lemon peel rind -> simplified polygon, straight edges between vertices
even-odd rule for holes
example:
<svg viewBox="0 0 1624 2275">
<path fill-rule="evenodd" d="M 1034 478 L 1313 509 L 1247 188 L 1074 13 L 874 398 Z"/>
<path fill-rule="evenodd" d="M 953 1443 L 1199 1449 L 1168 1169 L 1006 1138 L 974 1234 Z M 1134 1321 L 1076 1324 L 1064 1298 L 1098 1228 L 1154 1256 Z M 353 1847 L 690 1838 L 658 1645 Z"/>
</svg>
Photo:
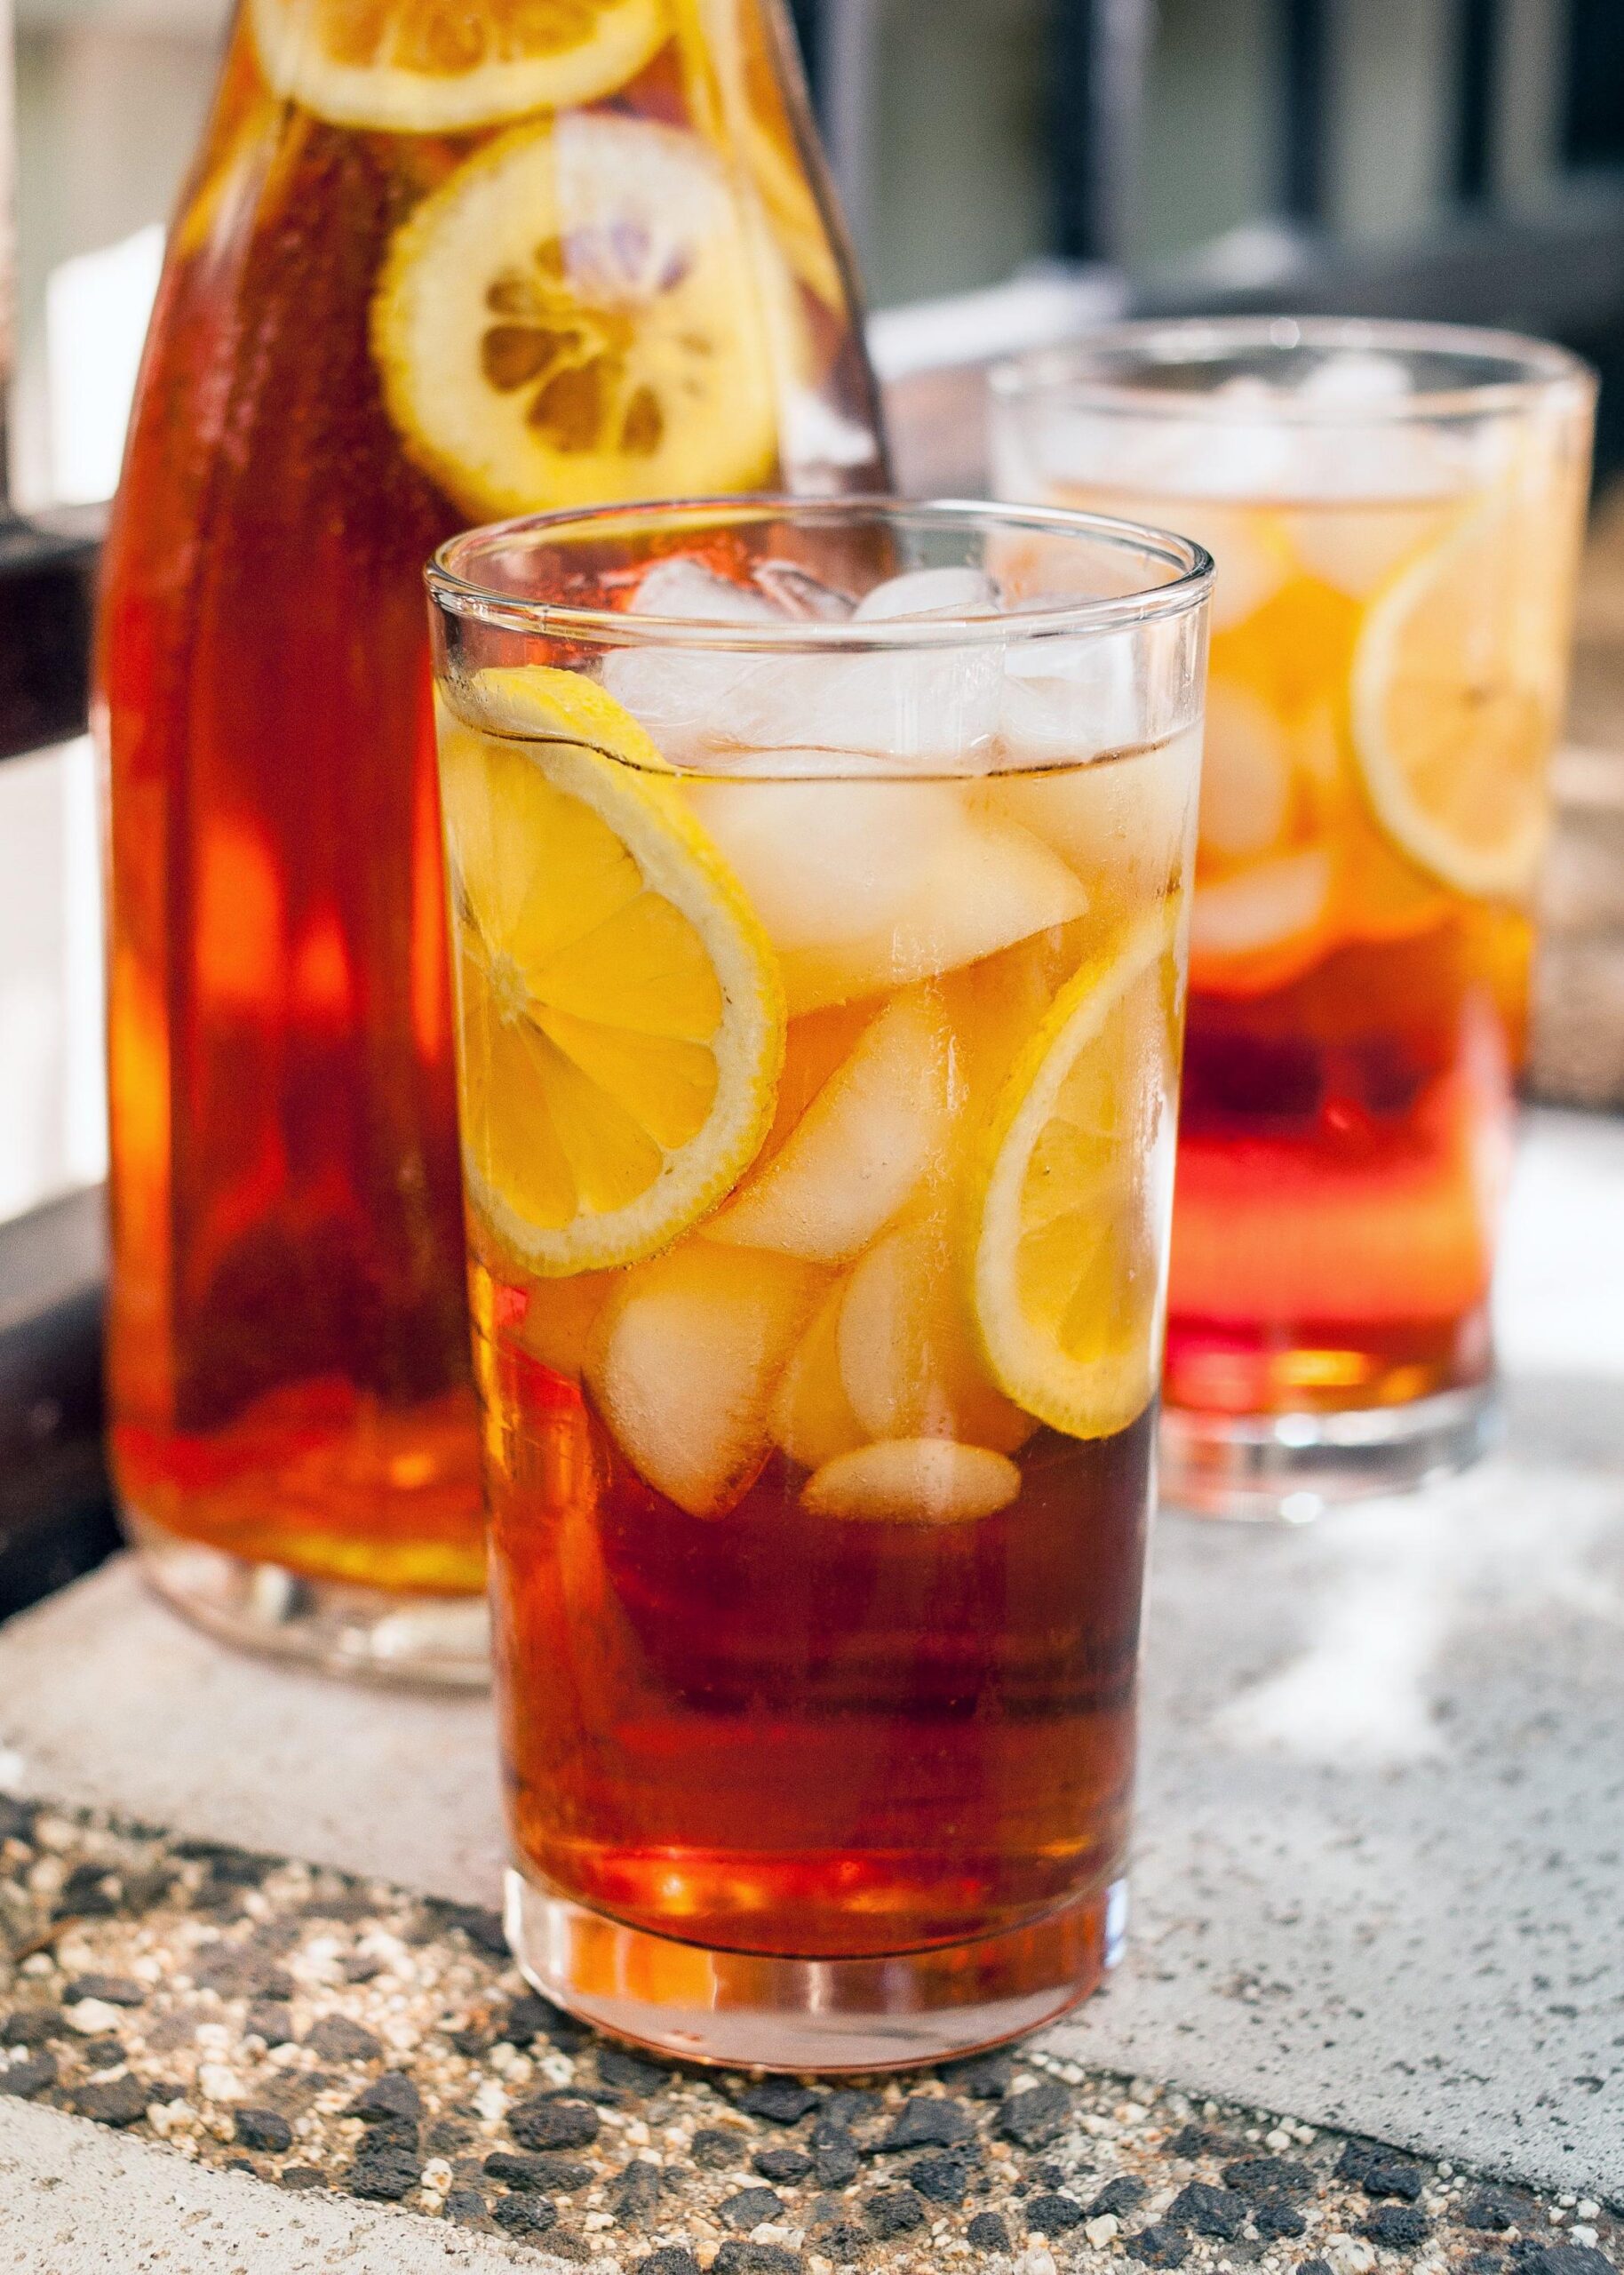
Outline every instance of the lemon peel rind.
<svg viewBox="0 0 1624 2275">
<path fill-rule="evenodd" d="M 464 1167 L 471 1200 L 498 1240 L 539 1277 L 556 1278 L 644 1261 L 665 1251 L 726 1199 L 760 1151 L 774 1119 L 787 1023 L 781 978 L 769 942 L 736 879 L 668 786 L 639 778 L 588 745 L 560 741 L 522 746 L 556 789 L 582 801 L 616 832 L 637 865 L 646 889 L 662 896 L 696 927 L 709 955 L 724 1000 L 723 1019 L 712 1044 L 717 1064 L 716 1101 L 698 1133 L 667 1156 L 651 1185 L 633 1203 L 601 1215 L 578 1216 L 565 1226 L 543 1230 L 513 1209 L 470 1160 Z"/>
<path fill-rule="evenodd" d="M 1499 849 L 1464 848 L 1456 837 L 1432 820 L 1407 793 L 1401 768 L 1390 762 L 1384 711 L 1398 642 L 1417 603 L 1447 570 L 1448 555 L 1481 544 L 1484 522 L 1503 511 L 1491 505 L 1456 526 L 1441 542 L 1410 558 L 1371 603 L 1357 643 L 1349 676 L 1351 738 L 1359 781 L 1375 822 L 1394 848 L 1428 875 L 1456 891 L 1480 898 L 1524 899 L 1531 887 L 1546 834 L 1546 817 L 1535 810 L 1524 828 Z"/>
<path fill-rule="evenodd" d="M 668 778 L 680 771 L 665 756 L 641 723 L 602 686 L 578 672 L 542 665 L 488 667 L 444 691 L 442 698 L 461 724 L 505 741 L 575 745 L 645 774 Z"/>
<path fill-rule="evenodd" d="M 1039 1421 L 1078 1439 L 1095 1439 L 1113 1434 L 1132 1424 L 1155 1394 L 1158 1355 L 1154 1333 L 1142 1354 L 1078 1366 L 1042 1336 L 1005 1334 L 1007 1321 L 1019 1327 L 1023 1316 L 1012 1268 L 1021 1236 L 1020 1194 L 1024 1169 L 1068 1074 L 1134 986 L 1174 948 L 1182 914 L 1177 899 L 1128 922 L 1112 946 L 1094 957 L 1063 986 L 1012 1066 L 980 1149 L 981 1209 L 971 1257 L 973 1318 L 991 1376 L 1004 1395 Z M 1079 1385 L 1069 1395 L 1055 1389 L 1062 1377 Z"/>
<path fill-rule="evenodd" d="M 384 132 L 426 134 L 466 132 L 602 100 L 636 77 L 670 37 L 673 28 L 665 0 L 621 0 L 593 36 L 556 54 L 486 63 L 467 73 L 434 74 L 386 63 L 349 64 L 331 61 L 312 39 L 305 10 L 291 0 L 252 0 L 251 15 L 255 50 L 270 92 L 331 124 Z"/>
</svg>

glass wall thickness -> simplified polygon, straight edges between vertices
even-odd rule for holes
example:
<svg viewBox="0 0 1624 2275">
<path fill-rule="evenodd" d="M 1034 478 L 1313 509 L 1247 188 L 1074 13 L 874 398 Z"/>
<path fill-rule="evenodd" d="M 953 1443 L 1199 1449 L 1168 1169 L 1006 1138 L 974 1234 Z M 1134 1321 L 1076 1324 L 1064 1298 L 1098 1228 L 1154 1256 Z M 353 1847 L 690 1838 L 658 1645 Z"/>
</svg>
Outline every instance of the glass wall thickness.
<svg viewBox="0 0 1624 2275">
<path fill-rule="evenodd" d="M 498 1684 L 513 1849 L 509 1933 L 540 1987 L 597 2022 L 687 2055 L 798 2069 L 927 2058 L 1028 2026 L 1089 1989 L 1118 1929 L 1182 993 L 1186 885 L 1196 789 L 1206 572 L 1199 549 L 1076 517 L 875 505 L 633 510 L 480 531 L 442 549 L 432 579 L 477 1369 L 484 1412 Z"/>
<path fill-rule="evenodd" d="M 1489 1290 L 1525 1018 L 1534 882 L 1546 820 L 1545 767 L 1562 715 L 1594 394 L 1588 373 L 1561 351 L 1504 336 L 1416 325 L 1249 321 L 1123 327 L 998 373 L 993 392 L 994 476 L 1000 494 L 1126 513 L 1193 534 L 1217 560 L 1191 956 L 1190 1005 L 1172 1267 L 1164 1485 L 1172 1498 L 1233 1513 L 1309 1515 L 1327 1501 L 1413 1482 L 1472 1457 L 1489 1421 Z"/>
</svg>

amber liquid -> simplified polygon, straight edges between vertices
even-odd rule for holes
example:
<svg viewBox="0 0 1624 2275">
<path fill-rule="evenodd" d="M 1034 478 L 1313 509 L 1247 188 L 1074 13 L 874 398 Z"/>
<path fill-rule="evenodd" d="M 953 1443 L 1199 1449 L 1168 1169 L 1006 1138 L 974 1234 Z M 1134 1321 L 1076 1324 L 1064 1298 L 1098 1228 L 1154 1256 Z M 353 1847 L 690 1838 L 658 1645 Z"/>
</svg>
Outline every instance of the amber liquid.
<svg viewBox="0 0 1624 2275">
<path fill-rule="evenodd" d="M 1490 1365 L 1487 1308 L 1495 1216 L 1511 1141 L 1512 1075 L 1521 1058 L 1530 928 L 1519 913 L 1479 907 L 1452 897 L 1447 914 L 1412 940 L 1343 946 L 1299 982 L 1244 1001 L 1191 990 L 1187 1026 L 1166 1383 L 1170 1401 L 1197 1409 L 1239 1414 L 1398 1403 L 1482 1381 Z"/>
<path fill-rule="evenodd" d="M 1479 496 L 1310 502 L 1190 500 L 1077 484 L 1060 499 L 1193 531 L 1218 559 L 1175 1193 L 1164 1396 L 1171 1407 L 1216 1416 L 1325 1411 L 1394 1405 L 1482 1383 L 1492 1365 L 1487 1304 L 1525 1028 L 1532 924 L 1521 899 L 1471 895 L 1421 868 L 1379 824 L 1360 779 L 1351 685 L 1364 625 L 1390 580 L 1467 524 Z M 1548 489 L 1532 496 L 1527 559 L 1461 557 L 1461 606 L 1469 616 L 1476 591 L 1562 578 L 1578 499 L 1572 475 L 1554 471 Z M 1314 906 L 1271 906 L 1278 881 L 1303 861 L 1321 864 L 1328 883 Z M 1547 631 L 1553 720 L 1559 709 L 1564 608 L 1551 607 Z M 1499 695 L 1491 657 L 1477 699 L 1492 705 Z M 1249 931 L 1229 913 L 1250 896 Z"/>
<path fill-rule="evenodd" d="M 690 1517 L 645 1483 L 618 1453 L 579 1388 L 540 1364 L 515 1340 L 530 1293 L 495 1284 L 477 1308 L 512 1325 L 484 1343 L 497 1674 L 516 1852 L 549 1888 L 633 1926 L 716 1949 L 833 1958 L 953 1944 L 1036 1920 L 1115 1876 L 1125 1850 L 1134 1742 L 1134 1681 L 1154 1409 L 1111 1439 L 1084 1443 L 1044 1430 L 1019 1451 L 1020 1497 L 993 1516 L 966 1525 L 855 1524 L 809 1513 L 798 1497 L 802 1473 L 776 1456 L 723 1521 Z"/>
<path fill-rule="evenodd" d="M 1172 1261 L 1166 1394 L 1173 1405 L 1220 1414 L 1327 1410 L 1401 1403 L 1482 1382 L 1491 1365 L 1487 1305 L 1498 1213 L 1510 1147 L 1514 1076 L 1523 1058 L 1532 924 L 1520 906 L 1468 896 L 1425 875 L 1376 830 L 1350 764 L 1348 686 L 1365 613 L 1360 600 L 1316 577 L 1295 574 L 1251 618 L 1214 630 L 1208 675 L 1215 735 L 1225 702 L 1251 702 L 1303 762 L 1312 750 L 1324 774 L 1313 791 L 1294 786 L 1307 844 L 1327 850 L 1338 883 L 1311 930 L 1264 949 L 1253 970 L 1197 952 L 1192 958 Z M 1437 541 L 1421 512 L 1353 505 L 1321 514 L 1332 542 L 1354 547 L 1404 512 Z M 1197 892 L 1238 872 L 1198 844 Z"/>
<path fill-rule="evenodd" d="M 476 1592 L 484 1572 L 475 1416 L 469 1370 L 442 883 L 421 570 L 427 554 L 471 517 L 410 462 L 384 409 L 368 314 L 384 252 L 402 220 L 482 139 L 376 133 L 334 126 L 269 96 L 243 24 L 229 54 L 216 115 L 175 234 L 156 308 L 107 559 L 99 667 L 111 787 L 112 1458 L 124 1505 L 164 1529 L 307 1575 L 435 1593 Z M 806 297 L 823 389 L 861 429 L 872 410 L 851 323 Z M 618 111 L 680 119 L 681 86 L 669 50 L 615 100 Z"/>
</svg>

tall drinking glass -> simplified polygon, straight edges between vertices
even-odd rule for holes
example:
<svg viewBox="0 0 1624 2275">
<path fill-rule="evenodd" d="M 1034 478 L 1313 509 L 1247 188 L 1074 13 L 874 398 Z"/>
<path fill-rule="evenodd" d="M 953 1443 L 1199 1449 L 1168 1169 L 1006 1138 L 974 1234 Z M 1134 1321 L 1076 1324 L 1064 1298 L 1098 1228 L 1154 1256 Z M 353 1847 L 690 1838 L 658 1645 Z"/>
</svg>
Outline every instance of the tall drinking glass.
<svg viewBox="0 0 1624 2275">
<path fill-rule="evenodd" d="M 927 2060 L 1033 2026 L 1090 1989 L 1119 1938 L 1143 1556 L 1153 1448 L 1209 564 L 1198 547 L 1094 517 L 953 507 L 768 500 L 552 516 L 477 531 L 442 547 L 431 571 L 477 1374 L 483 1405 L 498 1685 L 513 1848 L 506 1920 L 520 1963 L 545 1993 L 596 2024 L 688 2056 L 801 2070 Z"/>
<path fill-rule="evenodd" d="M 1163 1484 L 1169 1497 L 1209 1513 L 1302 1519 L 1333 1501 L 1412 1486 L 1473 1459 L 1493 1420 L 1489 1293 L 1517 1074 L 1523 1057 L 1534 876 L 1546 824 L 1546 763 L 1562 714 L 1595 393 L 1588 371 L 1562 350 L 1507 335 L 1413 324 L 1251 320 L 1116 328 L 1079 348 L 1007 367 L 993 381 L 993 446 L 1000 494 L 1115 511 L 1193 533 L 1216 558 L 1166 1382 Z"/>
</svg>

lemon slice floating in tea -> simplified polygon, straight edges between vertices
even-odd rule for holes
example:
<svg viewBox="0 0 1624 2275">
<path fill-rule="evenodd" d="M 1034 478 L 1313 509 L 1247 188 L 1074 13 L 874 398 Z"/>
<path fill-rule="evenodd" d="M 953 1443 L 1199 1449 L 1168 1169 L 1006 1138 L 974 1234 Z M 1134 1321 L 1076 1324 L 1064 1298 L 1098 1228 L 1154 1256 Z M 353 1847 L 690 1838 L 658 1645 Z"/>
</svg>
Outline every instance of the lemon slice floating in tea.
<svg viewBox="0 0 1624 2275">
<path fill-rule="evenodd" d="M 440 133 L 473 129 L 530 113 L 600 100 L 635 76 L 665 42 L 672 29 L 666 0 L 483 0 L 477 9 L 441 0 L 253 0 L 253 23 L 262 66 L 273 92 L 336 124 L 402 132 Z"/>
<path fill-rule="evenodd" d="M 442 716 L 442 775 L 461 1013 L 464 1148 L 472 1197 L 498 1238 L 537 1273 L 556 1276 L 653 1256 L 720 1200 L 754 1156 L 770 1123 L 784 1049 L 783 994 L 772 953 L 744 896 L 689 813 L 673 778 L 638 771 L 612 752 L 548 725 L 561 674 L 537 673 L 537 740 L 505 740 Z M 524 673 L 505 673 L 497 698 L 511 716 Z M 633 747 L 640 730 L 626 718 L 619 731 Z"/>
<path fill-rule="evenodd" d="M 589 114 L 520 128 L 474 155 L 418 205 L 390 245 L 373 307 L 372 335 L 386 407 L 411 456 L 473 516 L 653 497 L 751 489 L 769 478 L 776 455 L 778 365 L 795 353 L 793 286 L 760 217 L 702 141 L 689 132 L 632 118 Z"/>
<path fill-rule="evenodd" d="M 1517 896 L 1527 890 L 1544 834 L 1544 771 L 1556 723 L 1561 651 L 1544 585 L 1552 581 L 1530 577 L 1526 555 L 1533 535 L 1509 501 L 1485 505 L 1397 578 L 1370 608 L 1354 659 L 1351 684 L 1353 743 L 1365 793 L 1378 821 L 1402 850 L 1430 874 L 1463 893 Z"/>
<path fill-rule="evenodd" d="M 541 741 L 577 742 L 644 772 L 667 776 L 673 770 L 643 726 L 598 682 L 577 672 L 532 665 L 487 667 L 458 686 L 452 699 L 472 723 L 496 734 Z"/>
<path fill-rule="evenodd" d="M 1017 1058 L 996 1107 L 984 1147 L 972 1266 L 975 1319 L 994 1377 L 1006 1395 L 1031 1415 L 1078 1438 L 1104 1437 L 1128 1425 L 1153 1396 L 1160 1361 L 1162 1291 L 1158 1262 L 1170 1184 L 1177 1036 L 1174 1009 L 1175 915 L 1165 907 L 1138 920 L 1065 986 Z"/>
</svg>

